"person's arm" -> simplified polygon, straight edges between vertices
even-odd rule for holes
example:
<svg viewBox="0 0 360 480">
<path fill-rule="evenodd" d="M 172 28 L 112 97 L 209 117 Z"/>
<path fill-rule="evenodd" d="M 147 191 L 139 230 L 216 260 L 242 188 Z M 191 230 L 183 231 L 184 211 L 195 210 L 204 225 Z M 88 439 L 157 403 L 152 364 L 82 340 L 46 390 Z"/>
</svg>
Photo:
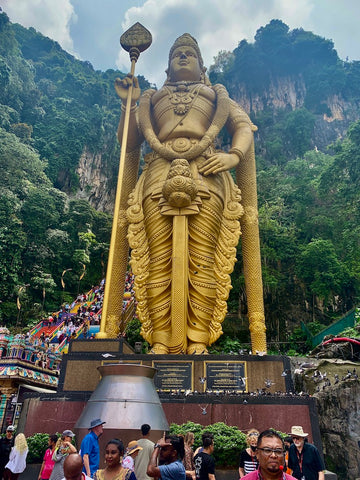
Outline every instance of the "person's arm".
<svg viewBox="0 0 360 480">
<path fill-rule="evenodd" d="M 157 443 L 154 447 L 154 449 L 150 458 L 150 460 L 147 468 L 147 472 L 146 472 L 148 476 L 153 477 L 161 478 L 161 475 L 160 470 L 157 465 L 158 463 L 158 459 L 160 451 L 161 446 Z"/>
<path fill-rule="evenodd" d="M 90 467 L 89 462 L 89 456 L 88 454 L 84 454 L 83 457 L 83 461 L 86 472 L 86 475 L 90 477 L 91 475 Z"/>
<path fill-rule="evenodd" d="M 45 465 L 45 457 L 42 463 L 40 471 L 38 477 L 39 480 L 41 480 L 41 475 Z"/>
<path fill-rule="evenodd" d="M 312 451 L 313 455 L 313 458 L 312 463 L 314 467 L 318 472 L 318 480 L 325 480 L 325 472 L 324 474 L 325 467 L 324 463 L 317 448 L 313 445 L 311 445 L 312 449 L 310 452 Z"/>
<path fill-rule="evenodd" d="M 161 472 L 158 466 L 157 467 L 158 462 L 158 458 L 162 447 L 171 445 L 171 443 L 170 442 L 166 442 L 164 438 L 162 436 L 155 445 L 147 468 L 147 475 L 151 477 L 154 477 L 161 478 Z"/>
<path fill-rule="evenodd" d="M 215 461 L 213 457 L 211 457 L 211 459 L 210 463 L 208 467 L 208 480 L 215 480 Z"/>
<path fill-rule="evenodd" d="M 77 453 L 77 450 L 74 445 L 70 442 L 64 442 L 63 445 L 68 449 L 69 453 Z"/>
<path fill-rule="evenodd" d="M 70 453 L 77 453 L 77 450 L 75 446 L 71 443 L 69 445 Z"/>
<path fill-rule="evenodd" d="M 241 451 L 239 461 L 239 478 L 241 478 L 245 476 L 244 463 L 244 451 Z"/>
<path fill-rule="evenodd" d="M 186 470 L 185 473 L 186 473 L 186 477 L 190 477 L 193 479 L 191 480 L 195 480 L 196 476 L 194 469 L 193 471 L 191 470 Z"/>
</svg>

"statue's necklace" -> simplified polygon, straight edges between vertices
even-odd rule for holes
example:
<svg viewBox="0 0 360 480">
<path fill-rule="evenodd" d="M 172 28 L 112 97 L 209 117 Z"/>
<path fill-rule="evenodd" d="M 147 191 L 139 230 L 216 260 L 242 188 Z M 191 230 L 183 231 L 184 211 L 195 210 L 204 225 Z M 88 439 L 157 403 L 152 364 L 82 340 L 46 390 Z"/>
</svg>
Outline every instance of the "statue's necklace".
<svg viewBox="0 0 360 480">
<path fill-rule="evenodd" d="M 173 91 L 167 87 L 169 94 L 169 100 L 173 107 L 174 113 L 181 116 L 185 115 L 189 110 L 195 97 L 196 97 L 202 85 L 198 85 L 191 90 L 189 84 L 185 83 L 178 83 Z"/>
</svg>

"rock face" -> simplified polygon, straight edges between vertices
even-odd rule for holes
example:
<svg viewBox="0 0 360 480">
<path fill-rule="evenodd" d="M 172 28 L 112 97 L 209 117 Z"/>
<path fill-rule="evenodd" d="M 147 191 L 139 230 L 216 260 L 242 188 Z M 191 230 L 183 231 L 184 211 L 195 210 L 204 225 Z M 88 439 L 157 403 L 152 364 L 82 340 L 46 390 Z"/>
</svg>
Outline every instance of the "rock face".
<svg viewBox="0 0 360 480">
<path fill-rule="evenodd" d="M 288 76 L 276 77 L 272 79 L 268 88 L 260 93 L 251 93 L 245 84 L 240 83 L 229 85 L 230 96 L 243 107 L 247 113 L 256 115 L 266 110 L 276 113 L 278 110 L 290 111 L 304 107 L 306 100 L 306 85 L 302 76 Z M 116 179 L 107 178 L 110 174 L 105 165 L 104 157 L 109 156 L 109 152 L 101 152 L 91 153 L 86 147 L 81 156 L 77 170 L 80 186 L 75 197 L 88 200 L 94 208 L 103 211 L 112 212 L 115 192 Z M 338 139 L 343 138 L 351 122 L 358 120 L 360 116 L 360 104 L 345 102 L 340 93 L 328 98 L 324 107 L 327 113 L 315 114 L 315 126 L 311 144 L 314 149 L 324 150 L 330 144 Z M 258 131 L 258 142 L 260 146 L 262 142 L 262 132 Z"/>
<path fill-rule="evenodd" d="M 112 212 L 115 193 L 109 184 L 109 179 L 106 175 L 103 163 L 102 153 L 91 153 L 86 147 L 80 158 L 77 173 L 79 176 L 79 188 L 76 194 L 77 198 L 88 200 L 94 208 L 101 211 Z"/>
<path fill-rule="evenodd" d="M 233 97 L 245 110 L 249 114 L 253 113 L 256 115 L 265 110 L 276 112 L 278 110 L 290 111 L 301 108 L 305 106 L 307 90 L 305 82 L 301 75 L 297 76 L 288 76 L 276 77 L 271 80 L 268 88 L 262 92 L 254 94 L 249 91 L 244 84 L 235 84 L 230 87 Z M 347 102 L 339 92 L 327 98 L 326 103 L 322 104 L 323 110 L 328 113 L 315 114 L 315 126 L 312 141 L 312 145 L 320 150 L 325 148 L 331 143 L 338 139 L 343 138 L 350 124 L 360 118 L 360 105 L 356 102 Z M 259 135 L 261 140 L 261 131 Z"/>
<path fill-rule="evenodd" d="M 356 480 L 360 478 L 360 450 L 359 446 L 360 436 L 360 382 L 355 371 L 360 372 L 360 364 L 348 361 L 344 361 L 337 359 L 329 359 L 320 361 L 315 358 L 307 361 L 312 366 L 295 374 L 295 384 L 296 390 L 306 392 L 316 397 L 320 429 L 324 456 L 327 469 L 337 474 L 339 480 Z"/>
<path fill-rule="evenodd" d="M 347 380 L 331 387 L 317 394 L 318 404 L 319 421 L 326 464 L 328 469 L 336 473 L 339 480 L 354 480 L 360 478 L 360 450 L 358 442 L 360 441 L 360 384 L 359 380 Z"/>
<path fill-rule="evenodd" d="M 301 108 L 304 104 L 306 92 L 305 84 L 301 76 L 297 77 L 277 77 L 272 79 L 270 83 L 269 88 L 258 94 L 252 94 L 249 92 L 244 84 L 238 84 L 233 86 L 232 89 L 234 99 L 244 108 L 247 113 L 254 112 L 255 114 L 261 112 L 267 108 L 271 108 L 275 110 L 280 109 L 289 109 L 293 110 L 297 108 Z"/>
</svg>

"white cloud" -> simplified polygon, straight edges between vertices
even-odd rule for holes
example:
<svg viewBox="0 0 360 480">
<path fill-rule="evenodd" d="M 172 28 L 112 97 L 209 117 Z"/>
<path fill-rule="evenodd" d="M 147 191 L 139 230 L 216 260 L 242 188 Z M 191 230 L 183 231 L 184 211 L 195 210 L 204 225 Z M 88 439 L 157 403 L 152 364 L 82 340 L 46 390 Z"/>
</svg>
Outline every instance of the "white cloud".
<svg viewBox="0 0 360 480">
<path fill-rule="evenodd" d="M 210 66 L 214 58 L 220 50 L 232 50 L 237 47 L 238 42 L 244 38 L 251 42 L 258 28 L 265 25 L 273 18 L 279 18 L 293 28 L 301 25 L 311 14 L 313 1 L 309 0 L 299 0 L 292 2 L 285 0 L 259 0 L 255 2 L 247 0 L 180 0 L 146 0 L 141 7 L 133 7 L 127 10 L 122 26 L 124 31 L 138 21 L 151 31 L 153 38 L 153 43 L 149 49 L 141 55 L 136 70 L 137 74 L 141 74 L 159 86 L 164 82 L 168 51 L 174 40 L 180 35 L 186 32 L 191 33 L 198 41 L 206 66 Z M 129 70 L 130 61 L 127 53 L 120 50 L 116 64 L 123 71 Z"/>
<path fill-rule="evenodd" d="M 70 33 L 70 26 L 71 22 L 76 22 L 76 17 L 71 0 L 63 0 L 59 1 L 49 0 L 2 0 L 2 7 L 13 23 L 19 23 L 25 27 L 33 27 L 38 31 L 56 41 L 60 44 L 62 48 L 72 54 L 75 54 L 73 42 Z"/>
<path fill-rule="evenodd" d="M 360 0 L 352 0 L 255 0 L 103 0 L 100 5 L 99 0 L 0 0 L 0 4 L 13 22 L 18 22 L 25 26 L 32 26 L 42 33 L 59 42 L 64 49 L 71 53 L 81 52 L 81 57 L 91 62 L 96 69 L 114 68 L 116 62 L 117 67 L 126 73 L 130 68 L 130 61 L 127 53 L 120 50 L 118 41 L 122 27 L 124 31 L 138 21 L 152 32 L 153 42 L 148 51 L 142 53 L 135 71 L 160 87 L 164 81 L 169 48 L 176 38 L 185 32 L 189 32 L 198 40 L 206 66 L 209 67 L 220 50 L 233 50 L 243 38 L 253 43 L 255 32 L 273 19 L 280 19 L 292 29 L 301 27 L 332 40 L 341 58 L 348 56 L 352 60 L 359 59 L 360 30 L 358 26 L 358 19 L 360 15 Z"/>
</svg>

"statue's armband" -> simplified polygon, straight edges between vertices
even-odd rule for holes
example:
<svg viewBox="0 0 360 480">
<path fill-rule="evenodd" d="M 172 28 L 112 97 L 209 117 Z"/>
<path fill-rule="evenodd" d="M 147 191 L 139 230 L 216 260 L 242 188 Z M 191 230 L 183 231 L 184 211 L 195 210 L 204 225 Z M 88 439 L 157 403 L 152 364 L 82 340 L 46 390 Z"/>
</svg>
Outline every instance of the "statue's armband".
<svg viewBox="0 0 360 480">
<path fill-rule="evenodd" d="M 238 130 L 244 127 L 250 127 L 251 131 L 253 132 L 257 131 L 257 127 L 252 123 L 249 117 L 245 111 L 235 101 L 230 99 L 230 109 L 229 116 L 227 121 L 226 128 L 232 136 Z"/>
</svg>

